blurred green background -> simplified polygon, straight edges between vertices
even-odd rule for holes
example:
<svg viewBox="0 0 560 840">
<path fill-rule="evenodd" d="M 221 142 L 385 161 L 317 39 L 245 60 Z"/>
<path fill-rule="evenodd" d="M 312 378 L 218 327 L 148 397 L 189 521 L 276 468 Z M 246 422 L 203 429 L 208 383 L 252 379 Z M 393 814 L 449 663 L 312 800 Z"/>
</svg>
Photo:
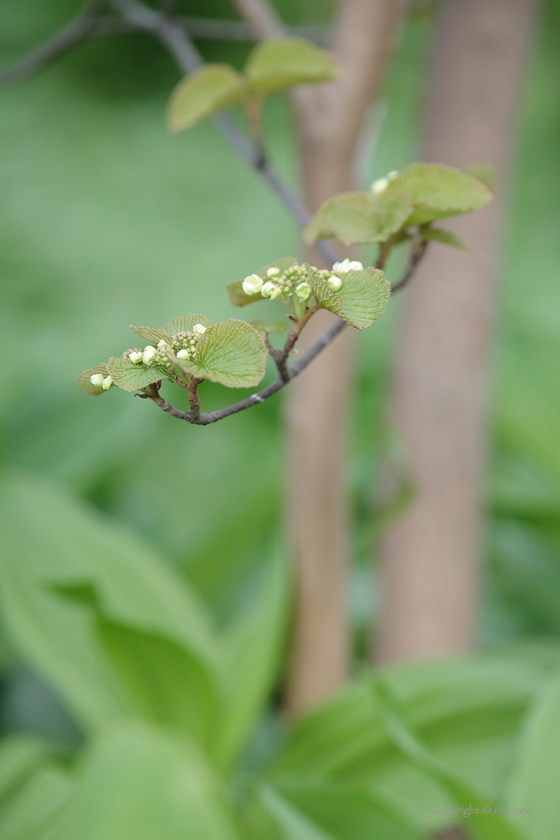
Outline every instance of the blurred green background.
<svg viewBox="0 0 560 840">
<path fill-rule="evenodd" d="M 179 75 L 167 53 L 146 36 L 95 38 L 38 76 L 0 95 L 0 322 L 5 350 L 0 371 L 1 466 L 9 486 L 17 470 L 46 481 L 132 530 L 149 550 L 153 549 L 195 587 L 221 627 L 250 596 L 262 561 L 283 547 L 285 462 L 281 397 L 208 428 L 190 428 L 119 391 L 101 400 L 90 400 L 75 387 L 76 374 L 128 345 L 128 324 L 158 323 L 188 311 L 205 313 L 212 321 L 234 316 L 223 286 L 282 256 L 299 253 L 298 230 L 279 204 L 209 123 L 173 138 L 165 132 L 165 102 Z M 485 595 L 479 634 L 483 649 L 522 644 L 554 651 L 560 631 L 560 392 L 557 386 L 560 343 L 560 238 L 556 232 L 560 213 L 560 109 L 558 105 L 560 4 L 546 0 L 521 99 L 503 245 L 492 384 L 492 448 L 487 503 Z M 352 498 L 354 570 L 353 602 L 357 647 L 371 613 L 370 559 L 386 512 L 377 508 L 376 485 L 381 459 L 392 439 L 384 408 L 400 303 L 395 300 L 377 328 L 360 335 L 348 481 Z M 409 15 L 374 123 L 378 137 L 365 156 L 363 182 L 416 158 L 427 61 L 433 30 L 432 16 L 425 12 Z M 2 733 L 29 732 L 76 744 L 80 729 L 46 683 L 2 633 L 0 727 Z M 4 0 L 0 9 L 0 54 L 3 67 L 57 29 L 80 8 L 72 0 Z M 289 108 L 281 96 L 267 103 L 266 124 L 274 166 L 294 184 L 297 176 Z M 331 4 L 318 0 L 278 2 L 287 23 L 304 24 L 328 21 Z M 206 59 L 243 63 L 249 44 L 199 42 Z M 231 17 L 227 2 L 188 2 L 191 15 Z M 205 384 L 203 396 L 208 407 L 226 404 L 225 389 Z"/>
</svg>

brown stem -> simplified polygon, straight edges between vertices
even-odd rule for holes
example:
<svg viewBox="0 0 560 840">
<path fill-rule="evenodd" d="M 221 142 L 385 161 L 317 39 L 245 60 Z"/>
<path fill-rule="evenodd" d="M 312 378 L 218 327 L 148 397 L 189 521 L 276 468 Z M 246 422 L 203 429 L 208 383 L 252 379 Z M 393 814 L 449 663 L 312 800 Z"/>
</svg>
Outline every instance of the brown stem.
<svg viewBox="0 0 560 840">
<path fill-rule="evenodd" d="M 204 380 L 193 375 L 187 385 L 187 393 L 191 410 L 190 413 L 192 422 L 196 422 L 196 421 L 200 415 L 200 398 L 198 392 L 198 387 L 200 383 L 204 381 Z"/>
</svg>

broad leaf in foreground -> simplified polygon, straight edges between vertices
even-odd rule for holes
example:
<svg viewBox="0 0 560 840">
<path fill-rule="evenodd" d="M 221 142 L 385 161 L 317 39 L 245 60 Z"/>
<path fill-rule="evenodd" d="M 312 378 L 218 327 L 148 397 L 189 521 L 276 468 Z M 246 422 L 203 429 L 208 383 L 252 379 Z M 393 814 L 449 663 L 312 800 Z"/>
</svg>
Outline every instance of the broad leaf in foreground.
<svg viewBox="0 0 560 840">
<path fill-rule="evenodd" d="M 252 387 L 261 381 L 266 370 L 267 351 L 259 331 L 249 324 L 239 320 L 231 319 L 226 322 L 221 322 L 209 327 L 201 337 L 196 348 L 194 359 L 186 361 L 180 360 L 184 370 L 202 379 L 206 379 L 231 387 Z"/>
<path fill-rule="evenodd" d="M 220 110 L 227 108 L 242 101 L 247 95 L 247 83 L 243 76 L 228 64 L 207 64 L 199 70 L 181 81 L 172 92 L 167 111 L 167 123 L 170 131 L 176 133 L 191 127 Z"/>
<path fill-rule="evenodd" d="M 463 171 L 439 164 L 430 164 L 414 163 L 391 179 L 381 194 L 381 203 L 402 195 L 410 196 L 415 209 L 406 221 L 406 226 L 421 224 L 444 218 L 469 212 L 485 205 L 493 198 L 493 194 L 486 184 L 474 176 Z"/>
<path fill-rule="evenodd" d="M 377 321 L 385 309 L 390 295 L 390 286 L 382 271 L 372 268 L 368 268 L 361 270 L 354 270 L 339 274 L 342 280 L 342 286 L 337 292 L 333 291 L 329 285 L 317 271 L 310 266 L 306 265 L 309 282 L 317 300 L 322 307 L 336 314 L 352 326 L 359 329 L 367 328 Z"/>
<path fill-rule="evenodd" d="M 324 202 L 311 222 L 307 227 L 305 233 L 306 242 L 313 243 L 321 239 L 337 237 L 347 245 L 383 241 L 400 229 L 412 211 L 412 204 L 408 196 L 398 196 L 385 202 L 379 207 L 370 194 L 358 192 L 351 192 L 336 196 Z"/>
<path fill-rule="evenodd" d="M 277 41 L 269 41 L 259 45 L 253 50 L 244 69 L 253 91 L 262 92 L 295 85 L 320 83 L 333 80 L 338 74 L 338 68 L 332 54 L 303 39 L 286 39 Z"/>
</svg>

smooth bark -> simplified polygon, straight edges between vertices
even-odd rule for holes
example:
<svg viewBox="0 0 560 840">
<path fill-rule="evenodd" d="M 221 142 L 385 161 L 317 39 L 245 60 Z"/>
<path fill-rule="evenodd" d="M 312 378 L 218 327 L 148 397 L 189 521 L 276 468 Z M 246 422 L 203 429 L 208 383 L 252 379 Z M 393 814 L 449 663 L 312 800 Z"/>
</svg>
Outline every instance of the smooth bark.
<svg viewBox="0 0 560 840">
<path fill-rule="evenodd" d="M 440 223 L 466 240 L 471 249 L 469 254 L 434 244 L 406 295 L 393 392 L 393 419 L 406 445 L 410 474 L 418 494 L 409 509 L 384 538 L 381 555 L 381 615 L 376 643 L 377 661 L 385 662 L 470 652 L 475 642 L 475 623 L 479 588 L 484 476 L 487 458 L 487 406 L 491 337 L 499 247 L 520 80 L 538 0 L 447 0 L 441 15 L 429 97 L 423 159 L 461 167 L 477 163 L 492 163 L 498 171 L 498 198 L 492 205 L 465 217 Z"/>
</svg>

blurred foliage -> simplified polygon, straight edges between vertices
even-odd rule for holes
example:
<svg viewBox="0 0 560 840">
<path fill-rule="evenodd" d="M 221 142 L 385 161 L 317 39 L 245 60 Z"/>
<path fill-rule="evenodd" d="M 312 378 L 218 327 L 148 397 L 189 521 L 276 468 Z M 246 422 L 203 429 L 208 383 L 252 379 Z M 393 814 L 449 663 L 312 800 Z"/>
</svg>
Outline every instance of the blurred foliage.
<svg viewBox="0 0 560 840">
<path fill-rule="evenodd" d="M 245 168 L 209 124 L 172 139 L 164 130 L 165 103 L 178 75 L 166 52 L 143 35 L 91 41 L 36 78 L 0 97 L 0 327 L 14 358 L 0 368 L 0 454 L 4 488 L 0 724 L 6 736 L 0 749 L 0 834 L 8 840 L 118 838 L 178 837 L 189 819 L 198 840 L 244 836 L 314 840 L 360 840 L 371 826 L 382 839 L 413 838 L 450 821 L 425 806 L 456 807 L 451 795 L 387 733 L 372 677 L 367 673 L 288 733 L 265 699 L 279 685 L 287 603 L 282 498 L 284 463 L 279 398 L 207 429 L 192 429 L 121 393 L 106 401 L 87 400 L 75 387 L 76 374 L 125 342 L 129 323 L 162 323 L 178 311 L 205 311 L 213 322 L 234 316 L 223 286 L 284 253 L 298 253 L 298 231 L 256 175 Z M 554 387 L 560 312 L 558 213 L 560 117 L 555 84 L 560 75 L 560 7 L 547 0 L 524 92 L 504 245 L 492 399 L 493 446 L 488 495 L 488 576 L 481 639 L 511 649 L 467 662 L 395 668 L 384 675 L 400 721 L 446 769 L 484 797 L 541 811 L 537 822 L 522 817 L 514 823 L 531 840 L 556 840 L 558 818 L 552 810 L 558 771 L 558 636 L 560 632 L 560 395 Z M 355 571 L 353 602 L 358 641 L 371 605 L 369 560 L 377 533 L 415 491 L 406 485 L 389 505 L 379 506 L 376 479 L 387 452 L 399 463 L 401 451 L 386 424 L 384 407 L 399 308 L 395 301 L 376 329 L 361 336 L 349 484 L 353 500 Z M 431 25 L 429 14 L 409 20 L 382 101 L 374 110 L 362 158 L 362 184 L 415 158 Z M 61 26 L 79 7 L 77 0 L 5 0 L 0 11 L 0 52 L 3 66 Z M 264 115 L 274 163 L 288 180 L 296 181 L 289 112 L 282 97 L 271 97 Z M 285 0 L 278 4 L 289 23 L 326 22 L 332 2 Z M 206 58 L 243 65 L 251 45 L 200 42 Z M 179 3 L 188 14 L 231 17 L 226 0 Z M 204 407 L 217 407 L 224 397 L 220 386 L 207 385 Z M 87 833 L 75 823 L 89 813 Z M 135 575 L 131 553 L 144 570 Z M 255 318 L 269 314 L 255 303 Z M 397 257 L 388 272 L 400 273 Z"/>
</svg>

